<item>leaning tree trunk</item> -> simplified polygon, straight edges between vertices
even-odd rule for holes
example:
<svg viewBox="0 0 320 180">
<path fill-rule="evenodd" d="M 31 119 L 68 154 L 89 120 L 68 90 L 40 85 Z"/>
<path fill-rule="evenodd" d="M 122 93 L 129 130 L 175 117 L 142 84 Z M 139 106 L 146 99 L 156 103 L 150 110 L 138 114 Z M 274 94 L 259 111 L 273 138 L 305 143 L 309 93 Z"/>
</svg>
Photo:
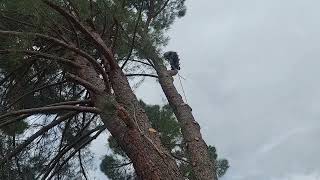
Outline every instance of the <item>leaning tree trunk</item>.
<svg viewBox="0 0 320 180">
<path fill-rule="evenodd" d="M 109 77 L 116 99 L 110 94 L 103 81 L 98 75 L 95 70 L 84 58 L 77 56 L 75 61 L 83 67 L 77 70 L 77 73 L 80 78 L 92 84 L 97 90 L 89 90 L 93 103 L 96 106 L 102 110 L 100 116 L 104 124 L 121 147 L 126 153 L 133 163 L 136 172 L 140 179 L 153 180 L 182 179 L 182 176 L 175 161 L 163 147 L 157 134 L 156 134 L 147 130 L 151 127 L 148 118 L 143 110 L 139 105 L 137 99 L 133 93 L 125 76 L 119 67 L 112 70 Z"/>
<path fill-rule="evenodd" d="M 128 81 L 116 61 L 112 52 L 107 46 L 99 34 L 91 28 L 84 25 L 70 13 L 49 1 L 45 0 L 43 1 L 69 20 L 95 45 L 102 56 L 104 69 L 98 64 L 95 59 L 86 59 L 81 56 L 75 56 L 76 62 L 82 66 L 76 72 L 80 78 L 74 77 L 70 78 L 77 81 L 88 89 L 94 105 L 101 110 L 100 116 L 104 124 L 125 152 L 132 161 L 136 172 L 139 178 L 148 180 L 173 179 L 182 180 L 183 178 L 175 161 L 165 148 L 161 144 L 159 135 L 148 130 L 151 126 L 148 118 L 143 110 L 139 105 L 138 101 L 129 85 Z M 102 73 L 104 81 L 99 77 L 95 69 L 98 68 L 98 72 Z"/>
<path fill-rule="evenodd" d="M 159 78 L 159 82 L 168 100 L 171 107 L 172 107 L 175 114 L 180 124 L 184 140 L 186 144 L 187 152 L 191 162 L 192 169 L 194 173 L 196 178 L 200 180 L 216 180 L 217 178 L 214 163 L 210 158 L 207 145 L 203 139 L 200 130 L 200 126 L 195 119 L 192 113 L 192 110 L 190 106 L 184 102 L 181 96 L 178 92 L 173 83 L 172 71 L 168 71 L 163 64 L 161 60 L 158 59 L 153 61 Z"/>
</svg>

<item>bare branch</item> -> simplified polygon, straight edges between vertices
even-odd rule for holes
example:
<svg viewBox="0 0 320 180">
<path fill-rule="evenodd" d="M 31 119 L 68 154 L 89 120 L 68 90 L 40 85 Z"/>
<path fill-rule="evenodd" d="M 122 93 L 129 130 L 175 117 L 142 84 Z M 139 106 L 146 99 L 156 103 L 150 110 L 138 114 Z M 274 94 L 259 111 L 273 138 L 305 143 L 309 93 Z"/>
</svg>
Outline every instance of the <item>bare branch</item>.
<svg viewBox="0 0 320 180">
<path fill-rule="evenodd" d="M 64 163 L 57 168 L 55 170 L 48 179 L 51 179 L 56 172 L 58 172 L 63 165 L 70 159 L 75 155 L 78 150 L 84 147 L 88 144 L 93 140 L 97 138 L 105 129 L 105 127 L 101 126 L 99 126 L 85 134 L 80 137 L 71 144 L 59 152 L 55 157 L 55 158 L 50 161 L 48 165 L 49 166 L 46 171 L 42 178 L 42 180 L 45 180 L 49 175 L 53 169 L 62 157 L 70 150 L 78 144 L 76 143 L 78 143 L 83 140 L 89 136 L 93 133 L 97 131 L 98 131 L 94 136 L 89 138 L 84 141 L 82 145 L 77 147 L 73 153 L 68 157 Z"/>
<path fill-rule="evenodd" d="M 126 60 L 125 61 L 121 67 L 121 69 L 123 69 L 129 60 L 132 54 L 135 44 L 136 35 L 140 20 L 142 13 L 143 5 L 143 1 L 141 1 L 141 6 L 139 12 L 139 14 L 136 21 L 135 28 L 133 34 L 132 42 L 131 45 L 129 53 Z"/>
<path fill-rule="evenodd" d="M 147 74 L 126 74 L 127 77 L 136 76 L 140 76 L 149 77 L 158 78 L 158 76 L 157 75 Z"/>
<path fill-rule="evenodd" d="M 67 78 L 68 78 L 78 83 L 86 88 L 91 91 L 97 93 L 101 93 L 100 89 L 96 88 L 94 85 L 87 81 L 73 74 L 69 73 L 67 73 Z"/>
<path fill-rule="evenodd" d="M 84 166 L 82 162 L 81 151 L 81 149 L 79 149 L 78 153 L 80 168 L 81 166 L 81 171 L 85 179 L 86 180 L 88 180 L 88 178 L 86 174 Z"/>
<path fill-rule="evenodd" d="M 130 61 L 136 62 L 149 66 L 153 67 L 153 65 L 139 60 L 130 59 Z"/>
<path fill-rule="evenodd" d="M 79 105 L 87 104 L 91 103 L 91 100 L 89 99 L 87 100 L 80 100 L 72 101 L 68 101 L 57 103 L 51 104 L 47 106 L 53 106 L 68 105 L 74 105 L 81 104 Z"/>
<path fill-rule="evenodd" d="M 98 108 L 92 107 L 77 106 L 67 105 L 62 105 L 60 106 L 44 107 L 36 108 L 26 109 L 15 111 L 10 112 L 0 116 L 0 119 L 3 119 L 11 116 L 15 116 L 27 114 L 31 114 L 48 113 L 54 113 L 65 110 L 68 111 L 87 112 L 95 113 L 99 113 L 101 112 Z"/>
<path fill-rule="evenodd" d="M 62 122 L 68 119 L 69 119 L 79 113 L 71 112 L 73 113 L 69 113 L 53 121 L 49 124 L 45 126 L 39 130 L 31 136 L 6 156 L 6 159 L 0 161 L 1 163 L 5 163 L 11 159 L 11 158 L 15 156 L 19 153 L 30 144 L 37 138 L 48 131 L 49 130 Z"/>
</svg>

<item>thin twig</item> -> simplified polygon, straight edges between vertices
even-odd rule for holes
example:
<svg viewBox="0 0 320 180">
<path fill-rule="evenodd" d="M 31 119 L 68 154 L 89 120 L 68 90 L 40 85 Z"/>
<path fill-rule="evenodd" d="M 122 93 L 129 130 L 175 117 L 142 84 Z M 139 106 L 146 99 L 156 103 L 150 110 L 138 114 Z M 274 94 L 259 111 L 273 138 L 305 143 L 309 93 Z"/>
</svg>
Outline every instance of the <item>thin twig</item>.
<svg viewBox="0 0 320 180">
<path fill-rule="evenodd" d="M 130 161 L 129 162 L 123 163 L 119 165 L 115 166 L 108 166 L 109 169 L 116 169 L 124 167 L 129 165 L 133 163 Z"/>
<path fill-rule="evenodd" d="M 79 149 L 78 153 L 80 168 L 81 166 L 81 171 L 85 179 L 86 180 L 88 180 L 88 177 L 87 177 L 85 169 L 82 162 L 81 151 L 81 149 Z"/>
<path fill-rule="evenodd" d="M 136 62 L 149 66 L 153 67 L 153 65 L 139 60 L 130 59 L 130 61 Z"/>
<path fill-rule="evenodd" d="M 136 21 L 135 28 L 133 34 L 132 42 L 130 48 L 129 54 L 128 54 L 127 58 L 121 67 L 121 69 L 123 69 L 129 60 L 132 54 L 135 44 L 136 35 L 140 20 L 142 13 L 143 5 L 143 1 L 141 1 L 141 6 L 139 12 L 139 14 Z"/>
</svg>

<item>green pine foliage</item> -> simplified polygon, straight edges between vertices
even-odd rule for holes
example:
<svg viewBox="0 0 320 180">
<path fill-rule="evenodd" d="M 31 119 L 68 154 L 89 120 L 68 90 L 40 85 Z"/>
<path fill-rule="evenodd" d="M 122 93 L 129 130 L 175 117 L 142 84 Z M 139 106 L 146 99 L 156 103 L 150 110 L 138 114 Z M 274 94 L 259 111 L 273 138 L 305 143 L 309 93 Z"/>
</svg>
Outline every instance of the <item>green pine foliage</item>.
<svg viewBox="0 0 320 180">
<path fill-rule="evenodd" d="M 186 154 L 185 147 L 183 143 L 181 131 L 179 124 L 175 118 L 172 110 L 169 105 L 160 106 L 158 105 L 148 105 L 141 101 L 139 102 L 145 110 L 151 122 L 153 128 L 157 130 L 160 135 L 160 138 L 162 143 L 174 157 L 176 157 L 180 168 L 186 178 L 191 180 L 195 179 L 194 174 L 192 173 L 190 164 L 188 162 L 188 158 Z M 108 145 L 112 152 L 112 153 L 105 156 L 100 165 L 100 170 L 109 178 L 113 180 L 124 180 L 133 179 L 136 177 L 130 160 L 111 135 L 108 140 L 109 141 Z M 228 160 L 219 158 L 214 146 L 209 146 L 208 150 L 210 154 L 211 159 L 216 162 L 216 170 L 219 177 L 222 177 L 226 172 L 229 167 Z"/>
</svg>

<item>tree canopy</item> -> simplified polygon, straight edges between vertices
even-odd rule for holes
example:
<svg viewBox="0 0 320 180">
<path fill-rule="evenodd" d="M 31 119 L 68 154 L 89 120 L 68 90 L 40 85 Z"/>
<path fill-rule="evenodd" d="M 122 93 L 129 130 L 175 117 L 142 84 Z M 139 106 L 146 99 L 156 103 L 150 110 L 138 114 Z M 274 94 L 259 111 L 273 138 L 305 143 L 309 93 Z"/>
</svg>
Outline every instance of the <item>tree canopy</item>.
<svg viewBox="0 0 320 180">
<path fill-rule="evenodd" d="M 110 141 L 115 154 L 130 158 L 138 177 L 149 179 L 166 178 L 182 179 L 186 171 L 198 178 L 215 178 L 214 160 L 208 156 L 213 153 L 212 148 L 208 148 L 201 136 L 199 126 L 194 119 L 189 106 L 182 101 L 173 85 L 171 75 L 167 71 L 162 55 L 162 49 L 169 40 L 165 33 L 176 19 L 186 14 L 185 0 L 124 0 L 118 1 L 104 0 L 0 0 L 0 125 L 1 133 L 0 176 L 4 179 L 18 178 L 43 179 L 67 179 L 88 178 L 84 166 L 90 159 L 90 153 L 87 148 L 89 144 L 107 129 L 112 135 Z M 128 81 L 139 84 L 146 77 L 157 78 L 167 96 L 171 110 L 166 106 L 162 108 L 156 106 L 148 107 L 138 101 Z M 186 148 L 174 151 L 192 162 L 192 166 L 177 163 L 171 150 L 178 148 L 176 144 L 186 141 Z M 154 113 L 148 117 L 145 108 Z M 178 121 L 177 123 L 172 116 L 172 109 Z M 228 166 L 227 161 L 223 161 L 224 167 Z M 119 145 L 122 151 L 114 148 Z M 109 157 L 109 161 L 118 161 Z M 184 172 L 181 168 L 189 169 Z"/>
</svg>

